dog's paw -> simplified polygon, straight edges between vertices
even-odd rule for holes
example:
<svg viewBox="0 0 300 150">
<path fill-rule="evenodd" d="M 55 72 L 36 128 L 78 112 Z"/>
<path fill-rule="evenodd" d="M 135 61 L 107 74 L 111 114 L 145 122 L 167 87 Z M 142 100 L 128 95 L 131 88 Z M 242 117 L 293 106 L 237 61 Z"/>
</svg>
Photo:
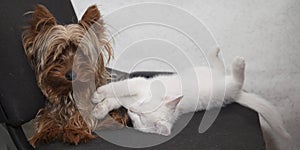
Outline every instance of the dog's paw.
<svg viewBox="0 0 300 150">
<path fill-rule="evenodd" d="M 106 105 L 105 106 L 103 102 L 97 104 L 92 112 L 92 114 L 95 118 L 99 119 L 103 119 L 109 112 L 109 111 Z"/>
</svg>

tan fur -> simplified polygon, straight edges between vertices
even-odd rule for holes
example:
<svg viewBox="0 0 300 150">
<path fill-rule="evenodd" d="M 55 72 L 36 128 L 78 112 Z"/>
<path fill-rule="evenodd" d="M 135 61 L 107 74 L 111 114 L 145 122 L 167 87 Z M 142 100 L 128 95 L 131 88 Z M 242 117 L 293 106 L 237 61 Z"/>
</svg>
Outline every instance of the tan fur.
<svg viewBox="0 0 300 150">
<path fill-rule="evenodd" d="M 32 145 L 58 140 L 58 141 L 77 144 L 93 138 L 92 131 L 97 127 L 97 121 L 90 113 L 94 106 L 90 100 L 90 97 L 96 88 L 90 87 L 91 83 L 96 85 L 96 87 L 106 84 L 109 75 L 105 68 L 105 60 L 109 61 L 112 54 L 112 50 L 108 41 L 106 40 L 104 24 L 99 11 L 95 5 L 88 8 L 78 24 L 58 25 L 52 14 L 43 5 L 38 5 L 32 15 L 32 19 L 29 21 L 29 25 L 23 33 L 23 44 L 27 58 L 29 63 L 35 71 L 37 82 L 42 92 L 47 98 L 46 106 L 39 111 L 35 120 L 35 125 L 36 131 L 34 135 L 30 140 Z M 111 112 L 112 116 L 124 125 L 128 118 L 127 114 L 121 114 Z M 66 79 L 65 74 L 71 70 L 77 73 L 76 80 L 70 81 Z M 74 84 L 78 87 L 72 88 Z M 76 101 L 77 98 L 81 101 Z"/>
</svg>

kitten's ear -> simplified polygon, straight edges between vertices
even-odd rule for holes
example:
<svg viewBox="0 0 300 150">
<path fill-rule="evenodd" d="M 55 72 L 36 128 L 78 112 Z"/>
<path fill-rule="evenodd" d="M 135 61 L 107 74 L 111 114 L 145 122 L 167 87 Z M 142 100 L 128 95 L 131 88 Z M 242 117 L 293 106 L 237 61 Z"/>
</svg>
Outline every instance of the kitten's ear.
<svg viewBox="0 0 300 150">
<path fill-rule="evenodd" d="M 30 19 L 31 29 L 33 33 L 37 33 L 41 31 L 41 30 L 45 30 L 55 25 L 56 25 L 56 21 L 52 14 L 50 12 L 45 6 L 41 5 L 37 5 L 34 12 L 33 13 L 33 17 L 31 21 Z"/>
<path fill-rule="evenodd" d="M 178 96 L 176 97 L 172 97 L 174 98 L 168 97 L 167 97 L 164 99 L 168 102 L 166 102 L 166 106 L 174 110 L 175 110 L 176 107 L 180 101 L 183 97 L 184 96 Z"/>
<path fill-rule="evenodd" d="M 168 123 L 163 121 L 159 121 L 155 123 L 157 131 L 159 134 L 166 136 L 169 136 L 171 133 L 171 125 Z"/>
</svg>

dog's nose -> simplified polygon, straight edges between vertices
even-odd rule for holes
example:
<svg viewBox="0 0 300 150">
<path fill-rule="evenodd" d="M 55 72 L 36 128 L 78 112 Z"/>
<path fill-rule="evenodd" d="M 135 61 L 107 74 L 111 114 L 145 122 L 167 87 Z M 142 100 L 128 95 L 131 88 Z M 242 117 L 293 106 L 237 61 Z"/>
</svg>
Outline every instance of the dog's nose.
<svg viewBox="0 0 300 150">
<path fill-rule="evenodd" d="M 70 81 L 77 79 L 76 78 L 76 73 L 72 71 L 68 71 L 65 75 L 66 79 Z"/>
</svg>

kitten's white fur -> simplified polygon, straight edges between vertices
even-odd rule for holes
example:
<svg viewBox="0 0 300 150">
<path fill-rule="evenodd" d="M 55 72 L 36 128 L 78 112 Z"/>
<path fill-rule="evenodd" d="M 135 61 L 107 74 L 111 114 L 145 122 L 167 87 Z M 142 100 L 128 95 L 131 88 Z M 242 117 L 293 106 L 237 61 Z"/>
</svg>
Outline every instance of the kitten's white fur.
<svg viewBox="0 0 300 150">
<path fill-rule="evenodd" d="M 222 106 L 224 104 L 235 102 L 252 109 L 258 112 L 268 123 L 272 128 L 275 131 L 285 138 L 289 138 L 290 136 L 285 129 L 280 115 L 270 103 L 264 99 L 254 94 L 245 92 L 242 89 L 244 78 L 245 62 L 243 57 L 236 57 L 232 64 L 232 72 L 230 76 L 225 76 L 223 62 L 218 58 L 219 50 L 218 48 L 208 52 L 208 59 L 212 64 L 212 68 L 206 67 L 197 67 L 188 69 L 180 76 L 176 74 L 172 75 L 162 75 L 149 79 L 141 77 L 134 78 L 112 83 L 99 87 L 94 94 L 92 101 L 97 104 L 93 111 L 93 115 L 99 119 L 103 118 L 112 110 L 123 106 L 128 109 L 128 113 L 133 123 L 134 128 L 144 132 L 160 134 L 166 136 L 171 134 L 171 129 L 174 123 L 179 116 L 185 113 L 208 109 Z M 163 90 L 158 86 L 155 88 L 151 87 L 156 83 L 164 84 L 165 89 Z M 192 74 L 196 74 L 197 80 L 190 80 Z M 212 93 L 216 96 L 211 97 Z"/>
</svg>

